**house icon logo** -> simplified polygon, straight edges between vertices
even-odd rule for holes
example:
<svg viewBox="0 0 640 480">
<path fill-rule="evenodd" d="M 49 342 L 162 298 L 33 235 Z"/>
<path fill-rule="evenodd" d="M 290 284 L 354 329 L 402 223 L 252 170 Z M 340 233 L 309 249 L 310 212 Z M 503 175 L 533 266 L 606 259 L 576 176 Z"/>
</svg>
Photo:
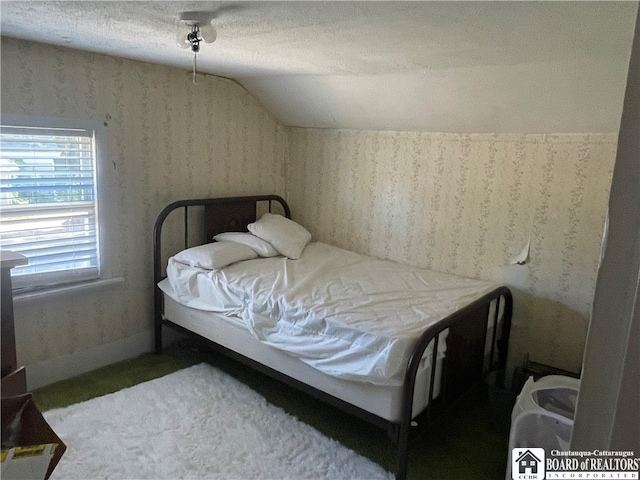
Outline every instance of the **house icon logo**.
<svg viewBox="0 0 640 480">
<path fill-rule="evenodd" d="M 544 449 L 538 448 L 514 448 L 512 452 L 512 461 L 511 468 L 513 480 L 544 480 L 545 476 L 545 453 Z"/>
</svg>

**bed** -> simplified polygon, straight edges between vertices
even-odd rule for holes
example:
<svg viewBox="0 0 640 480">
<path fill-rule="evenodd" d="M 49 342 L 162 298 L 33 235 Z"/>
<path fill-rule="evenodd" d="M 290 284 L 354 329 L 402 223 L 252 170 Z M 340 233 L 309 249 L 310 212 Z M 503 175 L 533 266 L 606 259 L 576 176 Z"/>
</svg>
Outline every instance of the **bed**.
<svg viewBox="0 0 640 480">
<path fill-rule="evenodd" d="M 183 200 L 171 203 L 158 216 L 154 231 L 155 351 L 162 352 L 162 328 L 167 326 L 202 337 L 218 350 L 296 388 L 387 430 L 396 450 L 395 478 L 406 479 L 410 429 L 427 423 L 482 380 L 492 370 L 505 368 L 513 299 L 508 287 L 444 274 L 365 256 L 312 240 L 305 228 L 293 222 L 287 201 L 276 195 L 250 196 Z"/>
</svg>

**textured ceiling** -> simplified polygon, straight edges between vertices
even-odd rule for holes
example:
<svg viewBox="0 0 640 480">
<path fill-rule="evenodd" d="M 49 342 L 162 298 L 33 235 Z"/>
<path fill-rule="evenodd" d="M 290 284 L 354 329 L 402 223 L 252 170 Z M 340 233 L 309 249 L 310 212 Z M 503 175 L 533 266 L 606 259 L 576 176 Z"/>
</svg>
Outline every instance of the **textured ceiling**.
<svg viewBox="0 0 640 480">
<path fill-rule="evenodd" d="M 68 1 L 0 1 L 1 34 L 191 70 L 193 54 L 176 46 L 177 18 L 182 11 L 212 11 L 218 35 L 216 43 L 202 45 L 197 61 L 199 71 L 235 79 L 252 93 L 285 125 L 359 129 L 494 132 L 592 132 L 617 131 L 624 91 L 637 2 L 384 2 L 295 2 Z"/>
</svg>

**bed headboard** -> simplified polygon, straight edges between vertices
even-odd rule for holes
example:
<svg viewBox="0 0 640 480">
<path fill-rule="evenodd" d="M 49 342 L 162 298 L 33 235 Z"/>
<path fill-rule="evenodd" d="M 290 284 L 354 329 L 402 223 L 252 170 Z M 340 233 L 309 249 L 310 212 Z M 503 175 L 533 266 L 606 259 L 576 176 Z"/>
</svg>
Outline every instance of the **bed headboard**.
<svg viewBox="0 0 640 480">
<path fill-rule="evenodd" d="M 236 231 L 247 231 L 247 225 L 256 221 L 257 217 L 256 208 L 256 202 L 240 200 L 236 202 L 216 203 L 208 204 L 204 206 L 204 218 L 205 240 L 212 241 L 213 237 L 221 232 Z"/>
<path fill-rule="evenodd" d="M 165 207 L 158 216 L 154 228 L 153 246 L 154 276 L 154 287 L 163 278 L 162 253 L 162 229 L 165 221 L 169 214 L 179 209 L 184 209 L 184 240 L 183 247 L 188 249 L 190 235 L 189 210 L 196 208 L 204 209 L 204 218 L 203 222 L 204 236 L 207 242 L 211 242 L 216 234 L 227 231 L 247 231 L 247 225 L 255 221 L 262 212 L 280 213 L 289 218 L 291 217 L 289 206 L 282 197 L 275 195 L 259 195 L 257 196 L 225 197 L 219 198 L 193 199 L 182 200 L 174 202 Z M 199 228 L 199 224 L 191 227 L 192 228 Z"/>
</svg>

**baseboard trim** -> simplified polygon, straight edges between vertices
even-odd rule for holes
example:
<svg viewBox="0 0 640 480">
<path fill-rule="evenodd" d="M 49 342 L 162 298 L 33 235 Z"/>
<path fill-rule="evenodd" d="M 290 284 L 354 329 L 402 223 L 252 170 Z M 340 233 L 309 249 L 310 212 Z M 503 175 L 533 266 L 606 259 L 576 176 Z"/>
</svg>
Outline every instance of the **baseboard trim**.
<svg viewBox="0 0 640 480">
<path fill-rule="evenodd" d="M 27 387 L 29 391 L 97 369 L 111 364 L 130 359 L 153 350 L 153 341 L 154 335 L 152 330 L 146 330 L 138 334 L 94 347 L 72 354 L 46 360 L 37 364 L 26 365 Z"/>
</svg>

